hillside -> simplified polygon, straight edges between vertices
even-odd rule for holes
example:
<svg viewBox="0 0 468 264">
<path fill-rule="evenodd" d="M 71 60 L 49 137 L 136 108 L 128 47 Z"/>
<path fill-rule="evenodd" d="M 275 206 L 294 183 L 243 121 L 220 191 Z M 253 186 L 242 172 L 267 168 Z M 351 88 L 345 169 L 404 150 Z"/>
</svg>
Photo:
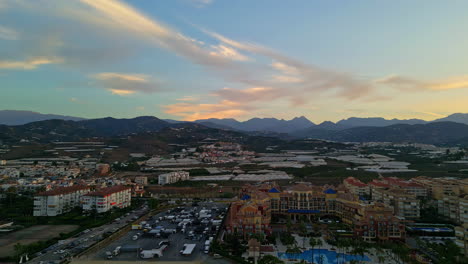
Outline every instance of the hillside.
<svg viewBox="0 0 468 264">
<path fill-rule="evenodd" d="M 31 111 L 11 110 L 0 110 L 0 124 L 7 125 L 21 125 L 33 122 L 48 120 L 56 119 L 65 120 L 70 120 L 75 121 L 84 120 L 84 118 L 68 116 L 59 115 L 51 114 L 44 114 L 36 112 Z"/>
</svg>

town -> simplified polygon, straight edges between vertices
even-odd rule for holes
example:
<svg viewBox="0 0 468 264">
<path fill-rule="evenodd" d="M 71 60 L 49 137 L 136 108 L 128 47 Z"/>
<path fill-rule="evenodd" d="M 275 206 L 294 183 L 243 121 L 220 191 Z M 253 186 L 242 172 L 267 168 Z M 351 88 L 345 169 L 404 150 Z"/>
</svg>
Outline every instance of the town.
<svg viewBox="0 0 468 264">
<path fill-rule="evenodd" d="M 103 143 L 55 143 L 54 146 L 96 146 L 108 154 L 93 154 L 97 150 L 74 151 L 72 156 L 62 156 L 63 152 L 51 157 L 42 157 L 2 160 L 0 168 L 3 212 L 1 225 L 0 256 L 3 260 L 24 263 L 83 263 L 87 261 L 129 261 L 158 259 L 162 261 L 204 261 L 246 263 L 358 263 L 440 263 L 443 259 L 460 261 L 468 255 L 468 179 L 462 176 L 468 161 L 461 148 L 444 148 L 419 144 L 360 143 L 337 144 L 332 142 L 304 141 L 310 148 L 299 150 L 280 149 L 277 145 L 267 146 L 264 153 L 253 151 L 238 143 L 206 138 L 194 145 L 177 145 L 174 153 L 149 156 L 144 153 L 130 153 L 126 161 L 103 162 L 109 153 L 118 150 L 119 146 L 108 147 Z M 438 167 L 457 168 L 459 174 L 447 173 L 427 174 L 420 160 L 437 161 Z M 66 151 L 70 147 L 60 147 L 60 151 Z"/>
</svg>

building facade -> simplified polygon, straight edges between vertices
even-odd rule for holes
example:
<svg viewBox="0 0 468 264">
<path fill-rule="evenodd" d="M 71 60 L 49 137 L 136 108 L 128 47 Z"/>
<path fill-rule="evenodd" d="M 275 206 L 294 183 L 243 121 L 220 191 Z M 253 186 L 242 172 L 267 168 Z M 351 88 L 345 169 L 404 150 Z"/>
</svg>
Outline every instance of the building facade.
<svg viewBox="0 0 468 264">
<path fill-rule="evenodd" d="M 175 171 L 177 172 L 172 172 L 159 175 L 158 178 L 158 184 L 161 185 L 170 184 L 175 183 L 179 181 L 186 181 L 190 179 L 190 177 L 189 172 L 183 171 Z"/>
<path fill-rule="evenodd" d="M 406 219 L 416 219 L 420 217 L 420 200 L 413 194 L 409 193 L 403 189 L 397 188 L 391 188 L 387 189 L 374 189 L 372 193 L 372 200 L 375 201 L 381 202 L 386 205 L 393 208 L 396 216 L 402 217 Z"/>
<path fill-rule="evenodd" d="M 33 216 L 56 216 L 67 212 L 76 207 L 81 205 L 83 195 L 84 195 L 90 191 L 90 187 L 86 186 L 72 186 L 68 187 L 61 187 L 48 191 L 39 193 L 34 196 L 34 203 Z"/>
<path fill-rule="evenodd" d="M 127 207 L 131 205 L 131 187 L 120 185 L 110 187 L 101 189 L 97 191 L 86 194 L 83 198 L 83 209 L 88 211 L 95 210 L 99 213 L 103 213 L 108 211 L 114 208 L 123 208 Z"/>
</svg>

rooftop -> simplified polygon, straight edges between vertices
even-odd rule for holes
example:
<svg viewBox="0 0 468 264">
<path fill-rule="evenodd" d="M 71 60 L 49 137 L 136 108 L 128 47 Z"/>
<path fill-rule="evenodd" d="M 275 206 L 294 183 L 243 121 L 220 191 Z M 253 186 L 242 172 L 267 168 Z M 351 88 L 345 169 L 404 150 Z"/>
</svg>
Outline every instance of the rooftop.
<svg viewBox="0 0 468 264">
<path fill-rule="evenodd" d="M 131 188 L 131 187 L 120 185 L 116 185 L 118 186 L 114 186 L 101 189 L 97 191 L 86 194 L 86 196 L 107 196 L 111 194 L 126 190 L 130 190 Z"/>
<path fill-rule="evenodd" d="M 84 190 L 88 189 L 89 191 L 90 187 L 89 186 L 77 185 L 73 185 L 75 186 L 63 187 L 59 187 L 52 190 L 47 191 L 36 194 L 36 196 L 50 196 L 61 195 L 75 192 L 80 190 Z"/>
</svg>

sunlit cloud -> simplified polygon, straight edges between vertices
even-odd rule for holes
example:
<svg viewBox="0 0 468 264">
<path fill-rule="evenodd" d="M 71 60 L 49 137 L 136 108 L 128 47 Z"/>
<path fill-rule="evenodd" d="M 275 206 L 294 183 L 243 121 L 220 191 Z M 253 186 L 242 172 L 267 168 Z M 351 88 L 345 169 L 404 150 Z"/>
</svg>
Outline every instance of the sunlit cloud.
<svg viewBox="0 0 468 264">
<path fill-rule="evenodd" d="M 42 65 L 63 63 L 63 59 L 55 57 L 37 57 L 22 61 L 0 60 L 0 69 L 19 70 L 32 70 L 37 68 Z"/>
<path fill-rule="evenodd" d="M 240 117 L 248 113 L 249 108 L 244 108 L 245 106 L 238 103 L 225 100 L 217 104 L 207 104 L 185 103 L 179 103 L 163 106 L 165 113 L 180 117 L 184 120 L 191 121 L 200 119 L 215 118 Z"/>
<path fill-rule="evenodd" d="M 3 26 L 0 25 L 0 39 L 9 40 L 17 40 L 19 37 L 19 33 L 13 29 Z M 1 6 L 1 2 L 0 4 Z"/>
<path fill-rule="evenodd" d="M 106 72 L 102 73 L 96 74 L 93 76 L 97 79 L 102 80 L 107 80 L 118 79 L 127 81 L 144 82 L 148 82 L 149 77 L 147 75 L 139 74 L 129 74 L 117 73 L 109 72 Z"/>
<path fill-rule="evenodd" d="M 185 96 L 181 98 L 178 98 L 175 100 L 180 101 L 195 101 L 199 100 L 199 98 L 192 96 Z"/>
<path fill-rule="evenodd" d="M 455 77 L 443 80 L 429 81 L 423 81 L 401 76 L 395 75 L 376 80 L 376 83 L 390 86 L 401 90 L 412 91 L 430 90 L 437 91 L 468 88 L 468 76 Z"/>
<path fill-rule="evenodd" d="M 210 47 L 214 50 L 209 53 L 214 56 L 223 57 L 237 61 L 248 61 L 249 59 L 248 57 L 244 55 L 239 53 L 235 48 L 229 47 L 225 45 L 214 45 Z"/>
<path fill-rule="evenodd" d="M 157 81 L 151 79 L 150 76 L 142 74 L 114 73 L 116 72 L 104 72 L 90 76 L 97 81 L 98 86 L 108 90 L 113 94 L 123 96 L 131 95 L 138 92 L 147 93 L 153 93 L 161 90 L 160 85 Z"/>
</svg>

